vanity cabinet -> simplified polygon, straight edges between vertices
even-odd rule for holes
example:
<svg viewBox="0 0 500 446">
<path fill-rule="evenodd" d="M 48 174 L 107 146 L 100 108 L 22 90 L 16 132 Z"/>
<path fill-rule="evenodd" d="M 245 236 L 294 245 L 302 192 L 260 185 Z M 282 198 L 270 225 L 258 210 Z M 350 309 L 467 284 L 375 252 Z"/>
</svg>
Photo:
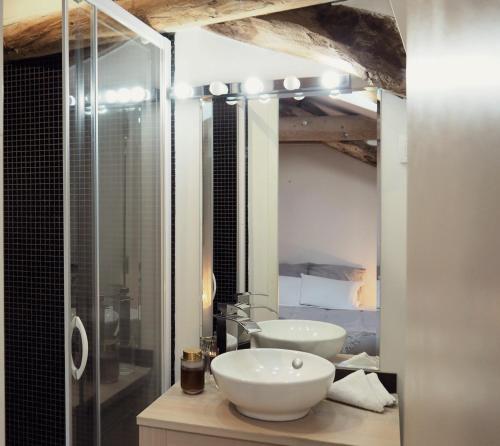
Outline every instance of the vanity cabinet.
<svg viewBox="0 0 500 446">
<path fill-rule="evenodd" d="M 220 393 L 212 383 L 208 383 L 203 394 L 192 396 L 184 394 L 180 388 L 179 383 L 175 385 L 140 414 L 137 419 L 140 429 L 140 446 L 270 446 L 275 445 L 290 446 L 321 445 L 354 446 L 400 446 L 399 407 L 387 408 L 384 414 L 378 414 L 326 400 L 315 406 L 307 416 L 299 420 L 287 422 L 270 422 L 254 420 L 241 415 Z"/>
</svg>

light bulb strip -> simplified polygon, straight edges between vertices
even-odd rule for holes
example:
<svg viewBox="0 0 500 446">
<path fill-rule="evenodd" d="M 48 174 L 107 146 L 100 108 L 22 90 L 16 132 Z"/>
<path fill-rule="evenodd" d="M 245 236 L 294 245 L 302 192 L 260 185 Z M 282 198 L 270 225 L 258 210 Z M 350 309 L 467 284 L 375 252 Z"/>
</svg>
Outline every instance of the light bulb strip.
<svg viewBox="0 0 500 446">
<path fill-rule="evenodd" d="M 99 94 L 98 101 L 100 105 L 106 105 L 108 106 L 130 104 L 136 104 L 151 100 L 153 96 L 150 91 L 140 86 L 136 86 L 131 88 L 109 89 Z M 70 106 L 76 106 L 76 99 L 74 96 L 70 96 L 69 102 Z M 85 103 L 88 104 L 91 98 L 85 96 Z"/>
<path fill-rule="evenodd" d="M 255 77 L 248 78 L 245 82 L 239 83 L 224 83 L 220 81 L 212 81 L 210 85 L 198 86 L 189 86 L 191 95 L 179 97 L 176 93 L 176 89 L 177 85 L 189 85 L 181 81 L 173 87 L 168 93 L 170 99 L 194 99 L 225 96 L 237 98 L 246 97 L 246 98 L 259 99 L 264 95 L 286 97 L 320 95 L 324 95 L 326 90 L 327 94 L 335 91 L 335 94 L 345 94 L 354 91 L 363 91 L 362 87 L 354 90 L 351 88 L 351 76 L 348 74 L 337 74 L 337 81 L 335 86 L 331 88 L 325 88 L 322 81 L 324 77 L 296 78 L 292 76 L 282 79 L 272 81 L 272 90 L 264 90 L 264 82 Z M 288 89 L 284 84 L 286 79 L 287 83 Z M 291 89 L 298 85 L 300 88 Z M 329 85 L 333 85 L 332 81 Z M 333 76 L 329 78 L 332 80 Z"/>
</svg>

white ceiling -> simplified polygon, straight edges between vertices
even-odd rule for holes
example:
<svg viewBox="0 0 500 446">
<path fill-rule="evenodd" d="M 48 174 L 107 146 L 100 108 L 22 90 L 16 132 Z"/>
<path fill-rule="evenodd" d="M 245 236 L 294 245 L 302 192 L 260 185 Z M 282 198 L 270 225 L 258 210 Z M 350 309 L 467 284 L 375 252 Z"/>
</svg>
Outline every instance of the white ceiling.
<svg viewBox="0 0 500 446">
<path fill-rule="evenodd" d="M 381 14 L 390 16 L 394 16 L 390 0 L 348 0 L 339 4 L 347 6 L 366 10 Z"/>
<path fill-rule="evenodd" d="M 282 79 L 287 76 L 308 77 L 317 77 L 331 68 L 325 65 L 306 59 L 240 42 L 236 40 L 221 36 L 201 28 L 177 31 L 175 43 L 176 65 L 176 81 L 181 82 L 186 82 L 192 85 L 207 85 L 216 80 L 224 82 L 241 82 L 251 76 L 256 76 L 264 80 Z"/>
</svg>

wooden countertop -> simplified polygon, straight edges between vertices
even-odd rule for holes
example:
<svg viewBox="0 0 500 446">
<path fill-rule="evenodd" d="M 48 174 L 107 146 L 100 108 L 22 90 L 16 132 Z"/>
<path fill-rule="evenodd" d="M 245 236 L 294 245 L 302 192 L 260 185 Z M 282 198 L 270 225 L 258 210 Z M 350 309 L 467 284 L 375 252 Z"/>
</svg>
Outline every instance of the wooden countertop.
<svg viewBox="0 0 500 446">
<path fill-rule="evenodd" d="M 175 385 L 140 414 L 137 419 L 139 425 L 148 427 L 242 440 L 256 441 L 276 445 L 294 446 L 311 445 L 367 446 L 400 446 L 399 415 L 399 407 L 387 408 L 384 414 L 378 414 L 327 400 L 323 400 L 303 419 L 286 422 L 269 422 L 250 419 L 238 413 L 234 406 L 226 400 L 210 381 L 206 386 L 204 391 L 201 395 L 190 396 L 183 393 L 179 384 Z"/>
</svg>

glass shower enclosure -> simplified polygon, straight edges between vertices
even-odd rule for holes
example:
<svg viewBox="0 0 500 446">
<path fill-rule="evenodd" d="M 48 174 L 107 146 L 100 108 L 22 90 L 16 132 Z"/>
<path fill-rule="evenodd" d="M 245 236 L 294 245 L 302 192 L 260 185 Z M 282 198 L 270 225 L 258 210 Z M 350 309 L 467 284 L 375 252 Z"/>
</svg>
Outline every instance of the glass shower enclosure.
<svg viewBox="0 0 500 446">
<path fill-rule="evenodd" d="M 67 445 L 138 446 L 137 414 L 161 394 L 169 386 L 170 366 L 169 294 L 170 172 L 170 113 L 167 91 L 170 75 L 170 42 L 121 8 L 110 0 L 65 0 L 64 27 L 65 83 L 65 275 L 67 378 Z"/>
</svg>

